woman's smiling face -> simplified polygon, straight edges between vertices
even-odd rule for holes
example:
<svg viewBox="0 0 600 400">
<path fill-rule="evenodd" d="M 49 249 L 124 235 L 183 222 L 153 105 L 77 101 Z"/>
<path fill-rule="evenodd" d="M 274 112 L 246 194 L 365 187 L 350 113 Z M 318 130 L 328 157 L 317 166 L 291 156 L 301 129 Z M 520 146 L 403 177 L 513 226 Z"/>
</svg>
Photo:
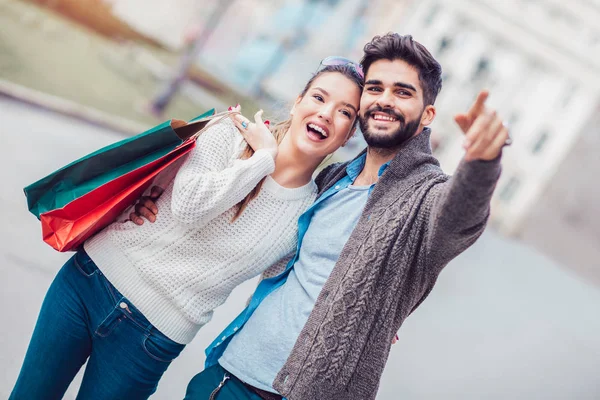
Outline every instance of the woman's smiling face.
<svg viewBox="0 0 600 400">
<path fill-rule="evenodd" d="M 360 102 L 361 91 L 355 82 L 338 72 L 325 72 L 316 78 L 304 96 L 297 99 L 292 111 L 293 116 L 290 131 L 292 144 L 301 152 L 312 157 L 324 157 L 334 152 L 350 138 L 354 130 Z"/>
</svg>

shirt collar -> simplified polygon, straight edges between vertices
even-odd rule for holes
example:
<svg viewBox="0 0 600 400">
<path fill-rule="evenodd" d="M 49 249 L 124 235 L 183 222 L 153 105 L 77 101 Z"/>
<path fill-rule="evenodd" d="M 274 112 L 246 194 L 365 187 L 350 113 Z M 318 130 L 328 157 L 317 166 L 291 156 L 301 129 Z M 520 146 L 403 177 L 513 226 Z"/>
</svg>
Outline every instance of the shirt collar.
<svg viewBox="0 0 600 400">
<path fill-rule="evenodd" d="M 366 152 L 365 152 L 347 165 L 346 170 L 347 175 L 354 181 L 358 176 L 362 170 L 365 164 L 366 160 Z M 378 177 L 380 177 L 385 171 L 389 165 L 391 161 L 386 163 L 381 166 L 378 172 Z"/>
</svg>

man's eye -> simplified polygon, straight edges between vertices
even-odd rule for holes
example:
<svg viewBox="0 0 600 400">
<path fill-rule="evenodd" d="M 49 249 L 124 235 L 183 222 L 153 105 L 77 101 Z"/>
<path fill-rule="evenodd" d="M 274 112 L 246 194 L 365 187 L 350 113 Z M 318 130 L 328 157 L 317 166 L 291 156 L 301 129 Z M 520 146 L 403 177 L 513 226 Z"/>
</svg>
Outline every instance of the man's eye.
<svg viewBox="0 0 600 400">
<path fill-rule="evenodd" d="M 380 92 L 381 90 L 380 88 L 376 87 L 370 87 L 366 90 L 373 92 Z"/>
</svg>

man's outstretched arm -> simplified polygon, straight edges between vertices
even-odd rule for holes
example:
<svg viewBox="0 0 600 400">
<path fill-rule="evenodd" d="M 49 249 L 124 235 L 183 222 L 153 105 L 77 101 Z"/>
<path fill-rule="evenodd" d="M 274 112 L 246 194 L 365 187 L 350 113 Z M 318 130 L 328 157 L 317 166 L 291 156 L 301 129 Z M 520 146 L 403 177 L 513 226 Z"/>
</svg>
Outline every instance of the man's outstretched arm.
<svg viewBox="0 0 600 400">
<path fill-rule="evenodd" d="M 509 135 L 508 130 L 496 112 L 484 105 L 489 93 L 483 90 L 467 113 L 458 115 L 454 118 L 465 134 L 464 146 L 466 153 L 455 173 L 449 181 L 432 189 L 431 194 L 434 198 L 429 217 L 428 254 L 435 265 L 444 265 L 474 243 L 484 230 L 490 211 L 490 201 L 501 171 L 500 159 L 503 147 L 509 143 Z"/>
</svg>

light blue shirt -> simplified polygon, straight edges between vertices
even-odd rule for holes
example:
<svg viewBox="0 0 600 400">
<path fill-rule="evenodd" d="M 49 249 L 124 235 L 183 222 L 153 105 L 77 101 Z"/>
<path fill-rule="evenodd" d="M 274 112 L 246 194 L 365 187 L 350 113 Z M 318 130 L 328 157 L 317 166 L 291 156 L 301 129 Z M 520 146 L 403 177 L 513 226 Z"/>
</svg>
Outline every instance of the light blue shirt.
<svg viewBox="0 0 600 400">
<path fill-rule="evenodd" d="M 290 261 L 287 266 L 285 271 L 274 277 L 262 281 L 258 286 L 253 295 L 249 304 L 221 333 L 205 350 L 206 354 L 205 369 L 216 365 L 234 336 L 241 331 L 246 323 L 261 303 L 278 288 L 285 284 L 298 259 L 303 240 L 311 222 L 312 217 L 323 202 L 341 190 L 347 188 L 353 182 L 363 169 L 366 158 L 366 153 L 361 156 L 347 165 L 346 170 L 347 175 L 342 178 L 333 186 L 320 196 L 310 208 L 304 213 L 300 217 L 298 221 L 298 245 L 296 254 Z M 381 176 L 389 164 L 388 162 L 380 168 L 378 176 Z M 369 194 L 373 191 L 374 185 L 369 189 Z"/>
<path fill-rule="evenodd" d="M 238 378 L 251 385 L 266 391 L 276 392 L 271 386 L 278 372 L 284 365 L 295 343 L 309 316 L 320 293 L 336 263 L 343 248 L 356 225 L 367 201 L 370 186 L 348 186 L 320 203 L 314 213 L 309 226 L 304 236 L 297 260 L 289 274 L 286 283 L 275 290 L 260 305 L 246 323 L 243 330 L 232 339 L 223 355 L 219 360 L 219 364 Z"/>
</svg>

